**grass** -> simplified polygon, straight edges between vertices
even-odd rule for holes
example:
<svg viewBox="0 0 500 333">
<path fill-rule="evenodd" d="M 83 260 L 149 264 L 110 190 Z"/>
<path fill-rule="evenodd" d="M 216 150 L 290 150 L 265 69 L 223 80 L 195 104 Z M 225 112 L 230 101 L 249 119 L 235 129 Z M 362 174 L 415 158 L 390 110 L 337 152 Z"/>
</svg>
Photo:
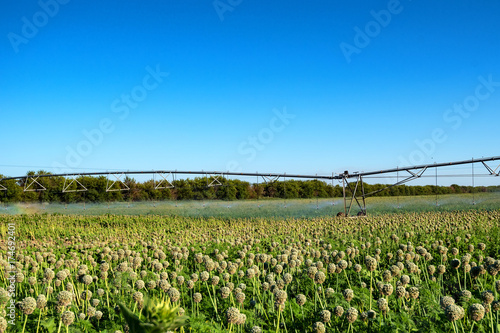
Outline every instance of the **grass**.
<svg viewBox="0 0 500 333">
<path fill-rule="evenodd" d="M 131 215 L 168 215 L 188 217 L 210 217 L 233 218 L 255 217 L 308 218 L 316 217 L 333 216 L 344 210 L 342 198 L 330 198 L 328 199 L 271 199 L 228 201 L 201 201 L 117 202 L 93 204 L 85 203 L 66 204 L 29 203 L 3 204 L 0 210 L 0 214 L 14 215 L 29 213 L 39 213 L 81 215 L 122 214 Z M 500 193 L 475 193 L 477 194 L 445 195 L 438 196 L 436 206 L 436 196 L 382 197 L 367 198 L 367 208 L 368 214 L 374 215 L 409 212 L 457 211 L 474 210 L 491 210 L 500 209 Z M 353 207 L 351 214 L 354 215 L 359 211 L 358 207 Z"/>
</svg>

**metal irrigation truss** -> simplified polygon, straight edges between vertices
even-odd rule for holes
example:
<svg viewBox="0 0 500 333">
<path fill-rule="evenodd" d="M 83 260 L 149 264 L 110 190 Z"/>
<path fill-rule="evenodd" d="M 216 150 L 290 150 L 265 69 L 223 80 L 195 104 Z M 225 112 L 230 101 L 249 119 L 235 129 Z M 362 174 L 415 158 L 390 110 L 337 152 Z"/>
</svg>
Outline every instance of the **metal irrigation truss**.
<svg viewBox="0 0 500 333">
<path fill-rule="evenodd" d="M 128 175 L 136 175 L 153 174 L 154 189 L 174 188 L 173 184 L 177 175 L 199 175 L 207 177 L 207 187 L 223 186 L 222 180 L 227 176 L 256 177 L 258 182 L 261 177 L 265 183 L 271 183 L 281 179 L 311 179 L 327 181 L 339 180 L 343 185 L 344 216 L 349 216 L 354 205 L 358 206 L 360 210 L 359 215 L 366 215 L 366 198 L 387 189 L 424 177 L 435 177 L 437 182 L 437 168 L 461 165 L 472 164 L 472 174 L 442 175 L 438 177 L 471 177 L 474 185 L 474 178 L 480 176 L 500 176 L 500 165 L 493 169 L 486 163 L 500 160 L 500 156 L 491 157 L 443 163 L 426 164 L 367 172 L 358 172 L 350 173 L 346 171 L 340 174 L 324 175 L 309 175 L 278 173 L 221 172 L 165 170 L 104 172 L 86 172 L 34 175 L 0 178 L 0 191 L 8 190 L 1 182 L 8 180 L 24 180 L 24 191 L 42 191 L 47 189 L 37 180 L 41 178 L 54 177 L 62 177 L 66 178 L 61 192 L 83 192 L 88 190 L 77 178 L 84 176 L 107 176 L 106 192 L 117 191 L 126 191 L 130 189 L 121 177 Z M 382 175 L 386 178 L 397 178 L 396 182 L 381 189 L 365 194 L 363 179 L 374 178 Z M 488 174 L 474 174 L 474 167 L 475 163 L 481 163 L 485 168 Z M 436 169 L 435 176 L 423 174 L 430 169 Z M 404 172 L 407 177 L 400 180 L 399 172 Z M 69 189 L 72 184 L 76 184 L 77 189 Z M 115 188 L 115 184 L 121 184 L 122 188 Z M 37 190 L 33 187 L 38 184 Z"/>
</svg>

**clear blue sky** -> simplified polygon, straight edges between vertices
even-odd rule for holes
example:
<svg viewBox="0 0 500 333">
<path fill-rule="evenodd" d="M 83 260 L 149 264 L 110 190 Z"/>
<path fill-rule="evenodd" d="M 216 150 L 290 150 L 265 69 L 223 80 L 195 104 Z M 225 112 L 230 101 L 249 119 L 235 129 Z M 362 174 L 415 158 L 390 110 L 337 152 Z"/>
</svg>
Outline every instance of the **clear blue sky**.
<svg viewBox="0 0 500 333">
<path fill-rule="evenodd" d="M 500 3 L 496 1 L 262 1 L 258 0 L 182 1 L 108 1 L 54 0 L 28 1 L 5 0 L 0 13 L 0 136 L 2 143 L 0 174 L 23 175 L 27 170 L 66 165 L 65 169 L 156 169 L 229 170 L 322 174 L 389 168 L 417 161 L 427 163 L 500 155 L 496 138 L 500 115 Z M 464 104 L 472 111 L 453 109 L 454 104 Z M 94 134 L 92 143 L 84 134 L 84 130 Z"/>
</svg>

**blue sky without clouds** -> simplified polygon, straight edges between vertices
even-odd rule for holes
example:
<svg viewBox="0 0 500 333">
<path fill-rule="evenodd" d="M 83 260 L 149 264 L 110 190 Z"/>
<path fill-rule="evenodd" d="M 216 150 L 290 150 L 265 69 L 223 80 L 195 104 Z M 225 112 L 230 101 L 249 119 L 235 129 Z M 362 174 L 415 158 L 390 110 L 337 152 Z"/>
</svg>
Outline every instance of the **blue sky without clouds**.
<svg viewBox="0 0 500 333">
<path fill-rule="evenodd" d="M 500 97 L 500 3 L 495 1 L 262 1 L 258 0 L 182 1 L 103 1 L 59 0 L 23 1 L 5 0 L 0 13 L 0 135 L 3 145 L 0 161 L 0 174 L 21 175 L 39 165 L 50 171 L 77 169 L 160 169 L 229 170 L 321 174 L 389 168 L 414 162 L 431 163 L 499 155 L 497 143 Z M 92 143 L 83 132 L 94 134 Z"/>
</svg>

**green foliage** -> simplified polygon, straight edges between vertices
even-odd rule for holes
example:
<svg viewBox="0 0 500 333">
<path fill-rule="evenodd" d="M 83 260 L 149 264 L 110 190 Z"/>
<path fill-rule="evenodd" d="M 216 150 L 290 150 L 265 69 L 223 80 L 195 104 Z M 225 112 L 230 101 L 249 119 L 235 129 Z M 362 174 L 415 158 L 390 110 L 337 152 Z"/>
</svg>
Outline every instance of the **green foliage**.
<svg viewBox="0 0 500 333">
<path fill-rule="evenodd" d="M 18 248 L 16 257 L 23 263 L 16 268 L 22 275 L 17 285 L 16 298 L 22 305 L 25 298 L 43 295 L 49 300 L 42 310 L 38 309 L 26 316 L 18 312 L 15 330 L 20 332 L 26 319 L 26 332 L 56 332 L 63 313 L 70 311 L 76 318 L 67 326 L 68 332 L 111 333 L 117 331 L 138 333 L 193 332 L 248 332 L 256 325 L 264 332 L 313 332 L 320 326 L 315 323 L 324 320 L 328 332 L 458 332 L 495 332 L 499 322 L 497 311 L 473 322 L 468 309 L 474 303 L 482 304 L 484 291 L 491 290 L 498 301 L 495 272 L 500 253 L 500 211 L 380 215 L 355 219 L 327 217 L 305 219 L 263 218 L 237 219 L 110 215 L 89 216 L 73 215 L 0 215 L 0 232 L 6 240 L 9 225 L 16 224 L 16 239 L 28 240 Z M 447 295 L 464 309 L 463 316 L 453 324 L 440 300 Z M 462 264 L 457 272 L 451 262 L 456 257 L 475 266 L 483 265 L 484 274 L 475 275 Z M 58 294 L 73 290 L 71 302 L 62 308 Z M 428 272 L 429 265 L 443 265 L 446 271 L 441 274 Z M 465 282 L 471 297 L 464 300 L 457 297 Z M 359 316 L 349 325 L 347 313 L 353 307 Z M 6 297 L 0 289 L 0 311 L 5 309 Z M 84 289 L 94 294 L 88 302 L 82 299 Z M 395 288 L 387 295 L 381 280 Z M 89 285 L 84 279 L 85 275 L 96 276 Z M 353 290 L 352 299 L 346 296 L 345 289 Z M 0 285 L 5 290 L 8 282 L 4 278 Z M 344 314 L 334 315 L 339 306 Z M 396 292 L 397 287 L 403 287 L 403 294 Z M 67 331 L 64 323 L 60 333 Z M 179 316 L 182 311 L 190 317 Z M 398 265 L 398 271 L 390 271 Z"/>
<path fill-rule="evenodd" d="M 53 332 L 56 330 L 57 326 L 57 324 L 54 317 L 51 317 L 41 321 L 40 325 L 45 328 L 48 332 Z"/>
<path fill-rule="evenodd" d="M 192 179 L 180 179 L 172 182 L 173 187 L 156 189 L 153 180 L 148 180 L 141 183 L 127 176 L 123 181 L 130 190 L 122 191 L 126 187 L 118 181 L 112 187 L 113 191 L 106 192 L 108 181 L 105 176 L 82 176 L 73 181 L 59 177 L 46 177 L 38 178 L 37 183 L 31 184 L 31 179 L 10 180 L 0 181 L 0 184 L 6 187 L 8 191 L 0 191 L 0 202 L 52 202 L 71 203 L 84 201 L 93 203 L 115 201 L 123 201 L 130 202 L 134 201 L 179 200 L 236 200 L 266 198 L 304 199 L 343 197 L 342 187 L 317 180 L 309 180 L 305 181 L 292 179 L 258 184 L 254 184 L 237 179 L 206 177 L 199 177 Z M 458 194 L 478 192 L 494 192 L 500 190 L 500 186 L 480 187 L 461 186 L 454 184 L 449 187 L 445 186 L 439 187 L 429 185 L 425 186 L 398 186 L 376 193 L 375 196 L 398 196 Z M 364 183 L 365 193 L 369 193 L 384 189 L 388 185 L 380 184 L 370 184 Z M 37 172 L 29 171 L 26 176 L 46 175 L 51 173 L 42 170 Z M 84 185 L 87 191 L 75 191 L 83 188 L 77 182 Z M 361 186 L 359 186 L 356 194 L 361 195 Z M 63 193 L 62 188 L 67 186 L 67 191 Z M 34 191 L 24 191 L 25 187 Z M 42 186 L 46 189 L 41 192 Z"/>
<path fill-rule="evenodd" d="M 188 322 L 189 327 L 193 332 L 208 333 L 219 333 L 226 332 L 225 328 L 220 324 L 213 321 L 213 318 L 209 319 L 205 315 L 201 314 L 201 315 L 195 317 L 191 317 Z"/>
<path fill-rule="evenodd" d="M 144 307 L 141 312 L 144 317 L 145 318 L 141 319 L 123 304 L 119 303 L 120 308 L 129 328 L 131 333 L 164 333 L 170 330 L 172 331 L 180 327 L 184 326 L 187 319 L 187 317 L 178 315 L 179 306 L 172 307 L 168 302 L 163 301 L 153 300 L 147 297 L 144 301 Z"/>
</svg>

